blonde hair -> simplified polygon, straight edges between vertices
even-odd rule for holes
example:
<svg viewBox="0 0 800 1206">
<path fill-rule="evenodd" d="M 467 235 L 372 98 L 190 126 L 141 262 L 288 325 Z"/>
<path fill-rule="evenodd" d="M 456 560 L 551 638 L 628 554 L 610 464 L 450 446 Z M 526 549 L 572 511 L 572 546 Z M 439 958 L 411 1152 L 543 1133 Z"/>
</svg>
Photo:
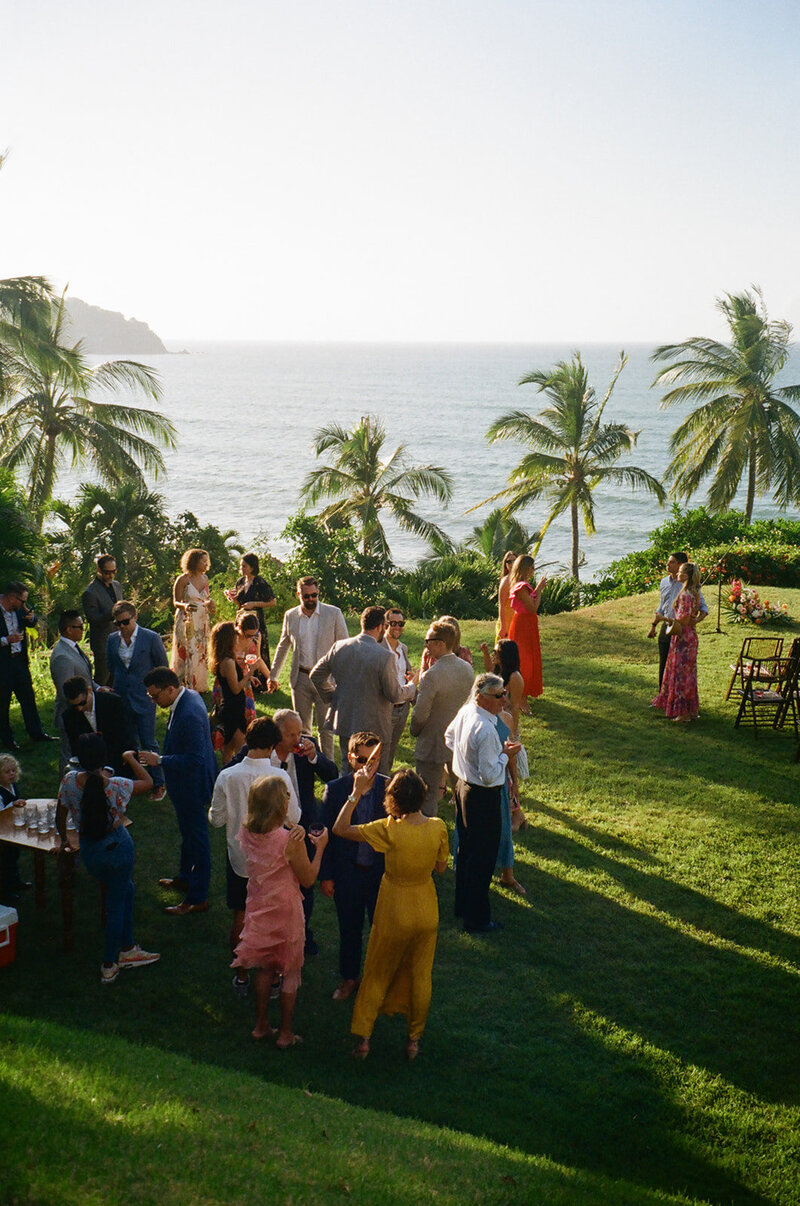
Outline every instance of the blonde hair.
<svg viewBox="0 0 800 1206">
<path fill-rule="evenodd" d="M 210 564 L 210 559 L 206 550 L 198 548 L 193 548 L 186 551 L 181 558 L 180 567 L 182 572 L 191 574 L 197 572 L 197 568 L 202 558 L 206 558 Z"/>
<path fill-rule="evenodd" d="M 510 578 L 510 583 L 512 587 L 524 581 L 528 581 L 535 569 L 534 557 L 526 554 L 522 554 L 517 558 L 512 567 Z"/>
<path fill-rule="evenodd" d="M 283 780 L 274 775 L 260 777 L 254 781 L 249 790 L 247 816 L 244 826 L 253 834 L 264 834 L 278 828 L 285 818 L 290 795 L 288 787 Z"/>
<path fill-rule="evenodd" d="M 456 653 L 461 646 L 461 632 L 459 622 L 454 616 L 448 615 L 443 615 L 438 618 L 438 623 L 448 625 L 454 630 L 455 636 L 455 640 L 450 650 Z"/>
<path fill-rule="evenodd" d="M 679 567 L 678 576 L 683 572 L 686 574 L 686 580 L 684 584 L 684 589 L 696 597 L 699 595 L 700 583 L 700 574 L 697 565 L 688 561 Z"/>
<path fill-rule="evenodd" d="M 512 550 L 508 550 L 504 555 L 502 561 L 502 572 L 504 576 L 509 573 L 518 555 Z"/>
<path fill-rule="evenodd" d="M 14 768 L 18 777 L 21 773 L 22 768 L 16 758 L 9 754 L 0 754 L 0 773 L 9 768 Z"/>
</svg>

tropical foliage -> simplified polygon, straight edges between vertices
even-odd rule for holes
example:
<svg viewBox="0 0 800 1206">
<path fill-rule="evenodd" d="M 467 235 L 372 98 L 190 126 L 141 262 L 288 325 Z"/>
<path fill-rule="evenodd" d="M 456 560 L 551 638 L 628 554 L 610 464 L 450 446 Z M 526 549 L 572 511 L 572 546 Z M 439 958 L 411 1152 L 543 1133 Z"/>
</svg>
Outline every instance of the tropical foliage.
<svg viewBox="0 0 800 1206">
<path fill-rule="evenodd" d="M 745 517 L 750 522 L 756 495 L 770 495 L 780 508 L 800 501 L 800 417 L 791 404 L 800 400 L 800 385 L 776 386 L 775 379 L 789 358 L 791 326 L 788 322 L 769 321 L 761 290 L 755 288 L 750 292 L 723 295 L 716 303 L 730 330 L 730 344 L 696 336 L 680 344 L 659 346 L 653 354 L 653 360 L 670 362 L 655 376 L 654 385 L 671 385 L 660 404 L 664 407 L 682 403 L 701 403 L 675 431 L 670 442 L 672 459 L 666 472 L 679 498 L 690 499 L 709 477 L 708 506 L 713 513 L 729 508 L 744 476 L 747 486 Z"/>
<path fill-rule="evenodd" d="M 366 415 L 350 432 L 335 422 L 318 430 L 314 440 L 314 449 L 317 457 L 332 452 L 332 463 L 312 470 L 306 477 L 301 488 L 308 504 L 313 505 L 325 498 L 335 499 L 321 512 L 320 518 L 329 528 L 342 524 L 355 524 L 360 534 L 362 553 L 390 558 L 390 549 L 382 521 L 382 514 L 390 514 L 400 528 L 442 548 L 450 546 L 449 538 L 438 525 L 426 519 L 413 509 L 413 501 L 425 495 L 441 503 L 449 502 L 452 492 L 452 479 L 448 471 L 437 465 L 409 466 L 406 461 L 406 445 L 399 445 L 385 460 L 381 460 L 386 437 L 385 427 L 376 415 Z"/>
<path fill-rule="evenodd" d="M 0 591 L 4 590 L 6 582 L 16 579 L 31 580 L 35 572 L 35 565 L 38 543 L 30 523 L 27 504 L 17 486 L 12 474 L 7 470 L 0 470 Z"/>
<path fill-rule="evenodd" d="M 545 497 L 550 508 L 539 536 L 539 544 L 555 518 L 568 512 L 571 523 L 571 573 L 576 582 L 580 575 L 579 514 L 588 536 L 595 532 L 594 489 L 603 482 L 646 489 L 662 503 L 666 497 L 662 486 L 649 472 L 632 465 L 616 465 L 623 453 L 631 451 L 639 434 L 620 423 L 602 423 L 604 410 L 627 359 L 623 352 L 603 399 L 599 404 L 578 351 L 570 361 L 561 361 L 550 371 L 535 371 L 522 378 L 518 384 L 534 384 L 551 404 L 535 417 L 520 409 L 506 413 L 492 423 L 487 433 L 488 441 L 517 440 L 531 448 L 509 475 L 507 487 L 484 502 L 505 499 L 505 511 L 509 515 Z"/>
<path fill-rule="evenodd" d="M 0 332 L 3 393 L 0 399 L 0 464 L 24 474 L 35 528 L 40 531 L 59 473 L 68 463 L 94 471 L 106 485 L 119 485 L 127 480 L 144 486 L 144 470 L 156 475 L 165 468 L 160 447 L 174 447 L 175 431 L 172 423 L 157 411 L 134 407 L 120 401 L 100 402 L 95 394 L 138 390 L 156 401 L 160 394 L 157 374 L 151 367 L 127 360 L 108 361 L 91 367 L 78 344 L 69 347 L 64 341 L 65 306 L 63 297 L 49 305 L 49 319 L 43 323 L 37 304 L 23 297 L 12 311 L 12 320 L 3 322 Z"/>
<path fill-rule="evenodd" d="M 361 611 L 367 604 L 384 602 L 390 589 L 394 566 L 384 557 L 363 551 L 358 531 L 348 524 L 331 528 L 317 516 L 301 514 L 289 521 L 280 536 L 291 543 L 293 548 L 283 567 L 283 579 L 291 597 L 291 605 L 295 605 L 294 584 L 301 575 L 312 574 L 318 579 L 323 600 L 347 610 Z"/>
<path fill-rule="evenodd" d="M 464 542 L 465 546 L 479 551 L 485 556 L 501 563 L 506 551 L 526 552 L 540 541 L 540 533 L 528 531 L 515 516 L 507 514 L 503 508 L 496 508 L 487 517 L 483 524 L 475 527 L 470 535 Z"/>
</svg>

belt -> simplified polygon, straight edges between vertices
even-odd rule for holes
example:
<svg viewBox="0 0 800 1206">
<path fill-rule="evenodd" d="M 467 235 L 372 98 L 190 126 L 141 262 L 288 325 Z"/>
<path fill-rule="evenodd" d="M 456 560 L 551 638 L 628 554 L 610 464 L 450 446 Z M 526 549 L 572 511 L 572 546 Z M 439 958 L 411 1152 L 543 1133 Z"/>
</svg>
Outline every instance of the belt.
<svg viewBox="0 0 800 1206">
<path fill-rule="evenodd" d="M 299 667 L 299 673 L 304 673 L 302 674 L 310 675 L 311 670 L 312 668 Z"/>
</svg>

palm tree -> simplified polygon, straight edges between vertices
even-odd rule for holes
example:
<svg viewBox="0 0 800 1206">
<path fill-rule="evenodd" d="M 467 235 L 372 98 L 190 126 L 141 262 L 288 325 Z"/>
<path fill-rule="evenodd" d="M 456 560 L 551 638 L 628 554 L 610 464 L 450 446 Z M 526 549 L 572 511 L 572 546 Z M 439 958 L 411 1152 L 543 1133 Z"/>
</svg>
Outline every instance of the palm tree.
<svg viewBox="0 0 800 1206">
<path fill-rule="evenodd" d="M 708 493 L 708 510 L 721 513 L 728 509 L 746 472 L 747 480 L 746 518 L 751 520 L 755 496 L 773 492 L 773 500 L 781 507 L 800 502 L 800 417 L 790 404 L 800 399 L 800 384 L 775 388 L 774 380 L 789 358 L 791 326 L 788 322 L 769 322 L 761 290 L 754 286 L 752 292 L 723 295 L 716 303 L 730 329 L 730 345 L 697 336 L 677 345 L 658 346 L 651 359 L 673 363 L 657 372 L 653 385 L 675 385 L 661 400 L 662 408 L 686 401 L 701 403 L 673 433 L 670 443 L 672 458 L 665 475 L 674 480 L 677 495 L 688 500 L 707 477 L 713 477 Z"/>
<path fill-rule="evenodd" d="M 65 311 L 64 296 L 51 305 L 47 324 L 21 321 L 4 323 L 0 335 L 2 347 L 3 394 L 0 400 L 0 465 L 27 472 L 27 490 L 36 528 L 39 532 L 60 470 L 70 457 L 72 465 L 89 465 L 108 486 L 130 481 L 144 485 L 143 469 L 156 475 L 164 469 L 163 458 L 153 439 L 163 446 L 175 447 L 175 429 L 170 421 L 157 412 L 116 402 L 100 402 L 89 396 L 96 391 L 113 391 L 120 387 L 140 390 L 155 400 L 161 396 L 157 373 L 151 368 L 133 361 L 115 360 L 90 367 L 78 343 L 70 348 L 62 342 Z"/>
<path fill-rule="evenodd" d="M 610 482 L 645 488 L 663 502 L 666 495 L 660 483 L 641 467 L 616 465 L 621 455 L 632 450 L 639 434 L 620 423 L 601 424 L 604 409 L 627 359 L 623 352 L 602 402 L 599 405 L 578 351 L 569 362 L 561 361 L 550 371 L 535 371 L 523 377 L 518 384 L 535 384 L 551 404 L 536 417 L 518 409 L 501 416 L 488 428 L 487 439 L 491 442 L 513 439 L 527 444 L 531 450 L 508 475 L 509 486 L 477 506 L 505 498 L 505 512 L 510 515 L 545 495 L 551 508 L 539 535 L 537 550 L 551 523 L 562 513 L 569 512 L 571 520 L 571 574 L 577 581 L 579 576 L 579 512 L 582 516 L 587 536 L 595 532 L 593 491 L 599 483 Z"/>
<path fill-rule="evenodd" d="M 168 520 L 160 494 L 150 492 L 147 487 L 137 482 L 127 482 L 112 489 L 96 483 L 88 483 L 81 486 L 76 503 L 71 510 L 70 528 L 75 547 L 84 550 L 87 556 L 95 556 L 100 552 L 110 553 L 117 561 L 117 576 L 122 580 L 128 578 L 137 561 L 148 558 L 152 559 L 161 542 L 153 537 L 165 529 Z"/>
<path fill-rule="evenodd" d="M 508 549 L 515 549 L 522 553 L 535 545 L 540 539 L 540 533 L 528 531 L 515 516 L 507 514 L 503 508 L 496 508 L 487 517 L 483 524 L 476 526 L 464 542 L 464 547 L 478 550 L 486 557 L 500 562 Z"/>
<path fill-rule="evenodd" d="M 390 550 L 380 516 L 384 510 L 390 513 L 401 528 L 437 545 L 452 548 L 452 543 L 439 526 L 416 513 L 412 508 L 412 500 L 426 494 L 442 503 L 449 502 L 452 492 L 452 476 L 438 465 L 410 466 L 405 463 L 406 445 L 399 445 L 386 461 L 380 459 L 386 436 L 384 425 L 376 415 L 366 415 L 350 432 L 334 422 L 316 432 L 314 447 L 317 456 L 333 451 L 333 464 L 314 469 L 305 478 L 302 487 L 312 505 L 325 497 L 335 499 L 319 515 L 328 524 L 355 523 L 361 528 L 362 552 L 390 558 Z"/>
</svg>

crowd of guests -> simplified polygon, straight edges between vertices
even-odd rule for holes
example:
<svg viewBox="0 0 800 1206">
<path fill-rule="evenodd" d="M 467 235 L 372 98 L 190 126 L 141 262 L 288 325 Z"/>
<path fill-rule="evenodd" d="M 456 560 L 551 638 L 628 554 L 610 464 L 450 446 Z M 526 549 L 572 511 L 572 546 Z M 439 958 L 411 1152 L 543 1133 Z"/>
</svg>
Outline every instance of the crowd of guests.
<svg viewBox="0 0 800 1206">
<path fill-rule="evenodd" d="M 82 609 L 64 609 L 59 618 L 59 637 L 50 654 L 62 776 L 57 815 L 61 854 L 73 858 L 77 831 L 83 865 L 107 890 L 107 924 L 101 982 L 111 984 L 125 968 L 155 963 L 160 956 L 134 943 L 134 845 L 124 820 L 133 795 L 171 798 L 180 835 L 180 861 L 158 884 L 178 897 L 165 911 L 176 918 L 208 910 L 211 876 L 209 824 L 226 828 L 226 885 L 234 991 L 244 997 L 254 985 L 257 1017 L 253 1035 L 286 1049 L 300 1041 L 292 1025 L 303 960 L 319 951 L 311 925 L 315 882 L 335 906 L 339 931 L 339 1002 L 355 997 L 352 1024 L 358 1058 L 366 1057 L 377 1014 L 401 1012 L 408 1019 L 407 1057 L 416 1057 L 430 1002 L 439 908 L 431 873 L 445 871 L 450 854 L 446 827 L 437 815 L 442 797 L 450 790 L 454 807 L 455 913 L 469 935 L 492 934 L 503 927 L 490 913 L 492 875 L 513 892 L 526 892 L 515 876 L 513 834 L 524 823 L 518 783 L 528 774 L 526 752 L 519 739 L 520 717 L 543 691 L 538 612 L 546 578 L 533 585 L 535 566 L 529 555 L 507 556 L 498 592 L 497 641 L 482 645 L 483 672 L 476 676 L 456 618 L 443 615 L 428 626 L 420 666 L 415 669 L 402 638 L 406 618 L 400 608 L 367 607 L 352 638 L 339 608 L 321 601 L 319 583 L 311 574 L 297 581 L 297 606 L 286 610 L 274 658 L 270 659 L 264 615 L 276 600 L 254 554 L 242 557 L 240 579 L 225 595 L 239 607 L 235 621 L 216 622 L 208 585 L 209 554 L 194 548 L 185 554 L 174 587 L 175 622 L 170 659 L 159 634 L 139 624 L 136 606 L 125 598 L 112 557 L 99 557 L 96 577 L 82 596 Z M 17 745 L 9 724 L 9 699 L 16 693 L 32 741 L 54 740 L 41 726 L 28 666 L 27 630 L 34 621 L 23 584 L 9 583 L 0 599 L 0 749 L 0 806 L 19 804 Z M 677 553 L 670 560 L 653 624 L 671 625 L 656 706 L 679 718 L 697 713 L 695 625 L 706 612 L 694 567 Z M 289 655 L 292 708 L 257 716 L 256 695 L 274 693 Z M 2 842 L 0 860 L 4 900 L 15 899 L 21 890 L 17 847 Z M 415 741 L 413 768 L 392 769 L 406 725 Z M 156 740 L 157 708 L 168 713 L 163 749 Z M 280 998 L 277 1030 L 268 1021 L 271 998 Z M 86 616 L 94 665 L 82 645 Z M 365 922 L 370 935 L 362 971 Z"/>
</svg>

